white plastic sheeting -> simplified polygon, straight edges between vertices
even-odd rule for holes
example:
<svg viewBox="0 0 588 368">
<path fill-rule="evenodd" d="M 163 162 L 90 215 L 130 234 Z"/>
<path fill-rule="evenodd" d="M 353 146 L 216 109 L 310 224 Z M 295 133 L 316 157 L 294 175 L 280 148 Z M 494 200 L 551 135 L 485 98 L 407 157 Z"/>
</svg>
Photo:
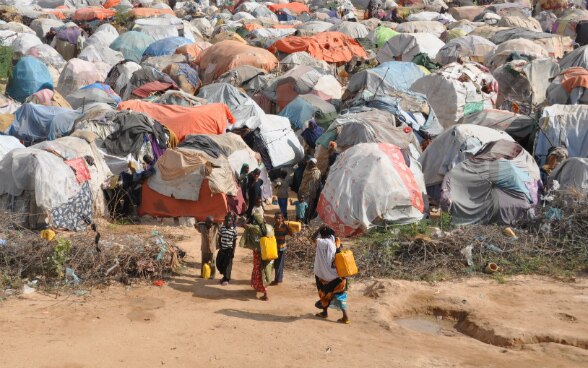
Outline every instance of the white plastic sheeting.
<svg viewBox="0 0 588 368">
<path fill-rule="evenodd" d="M 445 44 L 439 38 L 432 34 L 426 33 L 412 33 L 410 34 L 401 34 L 391 38 L 378 50 L 377 58 L 380 63 L 393 60 L 410 61 L 419 53 L 426 53 L 431 59 L 435 58 L 438 52 Z"/>
</svg>

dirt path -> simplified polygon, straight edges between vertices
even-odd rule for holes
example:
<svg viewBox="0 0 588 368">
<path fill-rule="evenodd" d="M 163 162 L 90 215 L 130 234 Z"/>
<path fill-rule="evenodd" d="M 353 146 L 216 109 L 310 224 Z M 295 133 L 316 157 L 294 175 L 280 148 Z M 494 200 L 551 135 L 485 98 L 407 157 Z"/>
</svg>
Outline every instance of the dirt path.
<svg viewBox="0 0 588 368">
<path fill-rule="evenodd" d="M 119 286 L 93 291 L 86 297 L 73 296 L 56 298 L 34 294 L 0 303 L 0 367 L 84 368 L 89 367 L 321 367 L 330 366 L 363 367 L 588 367 L 588 279 L 566 284 L 537 278 L 518 278 L 499 285 L 496 281 L 472 279 L 435 285 L 391 280 L 371 281 L 352 284 L 349 303 L 352 324 L 348 326 L 334 323 L 338 313 L 334 310 L 328 322 L 314 318 L 316 294 L 310 277 L 286 273 L 286 285 L 270 288 L 270 302 L 258 301 L 249 285 L 251 258 L 249 252 L 239 248 L 234 269 L 234 283 L 227 287 L 197 277 L 198 261 L 193 259 L 183 275 L 175 278 L 164 287 L 135 286 L 126 288 Z M 190 254 L 198 254 L 199 247 L 196 240 L 183 244 Z M 198 239 L 194 230 L 187 230 L 192 239 Z"/>
</svg>

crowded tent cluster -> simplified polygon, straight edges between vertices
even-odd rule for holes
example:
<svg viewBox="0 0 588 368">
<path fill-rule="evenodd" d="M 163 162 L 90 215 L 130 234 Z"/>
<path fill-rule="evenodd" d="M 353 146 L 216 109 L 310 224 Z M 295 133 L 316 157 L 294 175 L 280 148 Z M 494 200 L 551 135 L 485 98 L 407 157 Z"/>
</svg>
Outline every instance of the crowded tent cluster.
<svg viewBox="0 0 588 368">
<path fill-rule="evenodd" d="M 83 230 L 97 217 L 191 218 L 223 223 L 228 212 L 245 223 L 253 223 L 265 204 L 276 200 L 285 219 L 291 206 L 300 222 L 321 221 L 341 236 L 353 236 L 385 224 L 408 224 L 426 218 L 434 207 L 450 213 L 455 224 L 512 224 L 529 214 L 556 180 L 560 189 L 588 190 L 588 43 L 588 13 L 582 0 L 453 1 L 433 0 L 327 0 L 258 2 L 254 1 L 162 0 L 8 0 L 0 9 L 0 79 L 4 92 L 0 99 L 0 209 L 18 213 L 25 227 Z"/>
</svg>

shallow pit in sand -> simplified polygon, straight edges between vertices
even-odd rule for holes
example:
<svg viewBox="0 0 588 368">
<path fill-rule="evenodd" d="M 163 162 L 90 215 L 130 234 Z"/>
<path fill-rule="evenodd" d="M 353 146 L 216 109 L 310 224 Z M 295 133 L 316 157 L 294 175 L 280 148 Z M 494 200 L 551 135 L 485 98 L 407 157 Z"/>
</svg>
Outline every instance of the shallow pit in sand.
<svg viewBox="0 0 588 368">
<path fill-rule="evenodd" d="M 424 333 L 435 335 L 449 336 L 462 335 L 455 329 L 455 321 L 444 319 L 439 316 L 415 315 L 417 316 L 403 317 L 395 319 L 395 323 L 400 326 L 409 330 Z"/>
</svg>

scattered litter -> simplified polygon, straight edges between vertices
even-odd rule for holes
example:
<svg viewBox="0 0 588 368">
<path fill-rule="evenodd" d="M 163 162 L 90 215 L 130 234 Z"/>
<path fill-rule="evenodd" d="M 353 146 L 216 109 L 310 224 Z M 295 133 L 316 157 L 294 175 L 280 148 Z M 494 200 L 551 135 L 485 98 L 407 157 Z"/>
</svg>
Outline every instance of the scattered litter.
<svg viewBox="0 0 588 368">
<path fill-rule="evenodd" d="M 156 286 L 160 287 L 165 285 L 165 281 L 163 280 L 155 280 L 153 283 L 154 286 Z"/>
</svg>

